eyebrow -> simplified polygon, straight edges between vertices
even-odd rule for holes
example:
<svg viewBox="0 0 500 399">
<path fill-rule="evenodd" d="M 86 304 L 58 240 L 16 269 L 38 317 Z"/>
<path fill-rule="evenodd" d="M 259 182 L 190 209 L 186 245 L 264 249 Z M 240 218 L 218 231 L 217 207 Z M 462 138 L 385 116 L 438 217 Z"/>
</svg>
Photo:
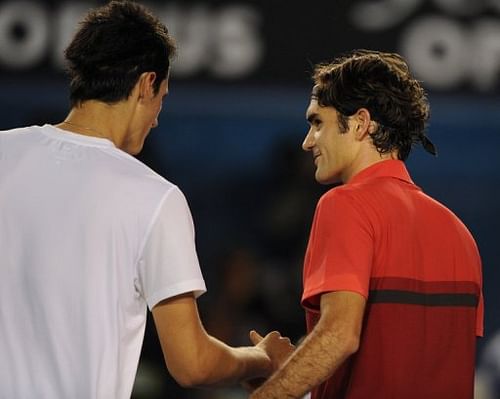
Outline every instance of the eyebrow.
<svg viewBox="0 0 500 399">
<path fill-rule="evenodd" d="M 319 114 L 314 112 L 307 114 L 306 117 L 307 120 L 311 125 L 315 119 L 319 118 Z"/>
</svg>

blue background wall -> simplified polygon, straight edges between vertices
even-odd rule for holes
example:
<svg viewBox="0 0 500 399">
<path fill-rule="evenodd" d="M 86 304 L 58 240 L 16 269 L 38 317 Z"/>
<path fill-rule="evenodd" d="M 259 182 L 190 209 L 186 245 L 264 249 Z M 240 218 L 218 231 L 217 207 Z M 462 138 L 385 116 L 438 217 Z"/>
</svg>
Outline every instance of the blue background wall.
<svg viewBox="0 0 500 399">
<path fill-rule="evenodd" d="M 191 205 L 196 226 L 199 254 L 209 285 L 209 292 L 201 301 L 201 307 L 211 308 L 220 288 L 220 277 L 224 267 L 214 259 L 243 244 L 259 254 L 269 250 L 256 235 L 262 234 L 256 218 L 260 199 L 279 194 L 280 183 L 272 180 L 282 178 L 284 182 L 303 179 L 293 167 L 276 175 L 276 170 L 284 158 L 301 156 L 300 145 L 307 128 L 304 116 L 310 90 L 309 86 L 237 86 L 220 88 L 214 85 L 191 85 L 174 81 L 160 118 L 160 126 L 151 132 L 141 158 L 154 169 L 177 184 L 184 190 Z M 455 211 L 464 220 L 476 238 L 484 261 L 484 290 L 486 305 L 486 337 L 500 329 L 500 279 L 498 233 L 500 229 L 500 96 L 430 95 L 432 114 L 428 133 L 440 151 L 436 159 L 417 147 L 407 163 L 414 179 L 423 189 Z M 1 125 L 5 128 L 31 123 L 56 122 L 65 116 L 67 100 L 64 82 L 24 82 L 11 80 L 2 82 L 0 95 Z M 302 313 L 298 305 L 300 287 L 294 286 L 288 298 L 292 310 L 287 317 L 295 318 L 291 330 L 282 332 L 298 338 L 301 334 Z M 300 267 L 296 264 L 281 276 L 300 283 Z M 267 321 L 257 320 L 264 328 L 273 328 L 272 319 Z M 236 343 L 244 338 L 232 335 L 228 338 Z M 278 327 L 287 328 L 287 324 L 278 319 Z M 310 222 L 304 218 L 304 232 Z M 313 181 L 312 169 L 306 179 Z M 314 206 L 315 199 L 310 196 L 310 207 Z M 153 342 L 151 351 L 159 351 Z M 312 162 L 307 154 L 304 162 Z M 483 346 L 484 340 L 480 340 L 479 351 Z"/>
</svg>

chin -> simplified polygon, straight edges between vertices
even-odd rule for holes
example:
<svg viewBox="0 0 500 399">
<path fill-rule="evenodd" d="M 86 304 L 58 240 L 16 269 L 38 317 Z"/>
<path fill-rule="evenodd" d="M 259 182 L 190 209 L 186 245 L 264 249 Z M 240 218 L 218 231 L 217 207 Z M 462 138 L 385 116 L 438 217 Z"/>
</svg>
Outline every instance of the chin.
<svg viewBox="0 0 500 399">
<path fill-rule="evenodd" d="M 130 145 L 125 148 L 123 148 L 124 151 L 129 154 L 134 156 L 138 154 L 142 151 L 143 145 L 143 143 L 139 143 L 141 144 L 131 145 Z"/>
<path fill-rule="evenodd" d="M 144 145 L 145 139 L 145 135 L 142 139 L 134 140 L 130 140 L 126 145 L 124 149 L 124 151 L 131 155 L 135 155 L 139 154 L 142 150 Z"/>
<path fill-rule="evenodd" d="M 341 181 L 340 177 L 336 176 L 322 176 L 317 173 L 316 172 L 315 178 L 317 182 L 324 185 L 328 185 L 337 183 L 341 182 Z"/>
<path fill-rule="evenodd" d="M 129 152 L 130 154 L 135 156 L 136 155 L 137 155 L 141 152 L 143 148 L 143 144 L 141 144 L 141 145 L 134 148 Z"/>
</svg>

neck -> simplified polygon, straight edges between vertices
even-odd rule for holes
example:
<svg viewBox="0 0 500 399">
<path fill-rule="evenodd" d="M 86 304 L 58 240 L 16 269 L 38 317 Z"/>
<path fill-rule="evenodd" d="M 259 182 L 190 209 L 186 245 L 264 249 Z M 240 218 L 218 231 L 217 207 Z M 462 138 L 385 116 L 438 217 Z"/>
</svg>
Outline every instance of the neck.
<svg viewBox="0 0 500 399">
<path fill-rule="evenodd" d="M 346 183 L 354 176 L 363 170 L 379 162 L 392 159 L 394 160 L 398 159 L 397 151 L 381 154 L 376 150 L 374 151 L 369 151 L 363 152 L 355 159 L 348 172 L 345 176 L 342 176 L 342 182 Z"/>
<path fill-rule="evenodd" d="M 96 101 L 90 100 L 77 106 L 73 107 L 63 122 L 55 125 L 61 129 L 88 136 L 108 139 L 120 148 L 126 135 L 128 119 L 127 114 L 122 108 L 121 104 L 111 105 Z"/>
</svg>

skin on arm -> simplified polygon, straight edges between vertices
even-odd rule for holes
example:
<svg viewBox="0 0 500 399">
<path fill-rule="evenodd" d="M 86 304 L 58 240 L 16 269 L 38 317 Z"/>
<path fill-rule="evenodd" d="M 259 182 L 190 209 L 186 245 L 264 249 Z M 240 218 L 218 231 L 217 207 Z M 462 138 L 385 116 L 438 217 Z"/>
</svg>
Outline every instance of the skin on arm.
<svg viewBox="0 0 500 399">
<path fill-rule="evenodd" d="M 290 353 L 293 348 L 288 338 L 282 338 L 278 332 L 269 333 L 258 346 L 233 348 L 207 334 L 201 322 L 194 296 L 190 293 L 162 301 L 152 309 L 153 316 L 167 367 L 169 371 L 179 384 L 186 387 L 203 387 L 229 385 L 235 384 L 247 379 L 262 377 L 268 377 L 273 371 L 274 358 L 282 357 L 282 353 Z"/>
<path fill-rule="evenodd" d="M 316 326 L 297 349 L 274 375 L 250 396 L 251 399 L 298 399 L 331 376 L 344 361 L 358 349 L 366 300 L 363 296 L 357 293 L 344 291 L 326 293 L 322 295 L 320 305 L 321 316 Z"/>
</svg>

